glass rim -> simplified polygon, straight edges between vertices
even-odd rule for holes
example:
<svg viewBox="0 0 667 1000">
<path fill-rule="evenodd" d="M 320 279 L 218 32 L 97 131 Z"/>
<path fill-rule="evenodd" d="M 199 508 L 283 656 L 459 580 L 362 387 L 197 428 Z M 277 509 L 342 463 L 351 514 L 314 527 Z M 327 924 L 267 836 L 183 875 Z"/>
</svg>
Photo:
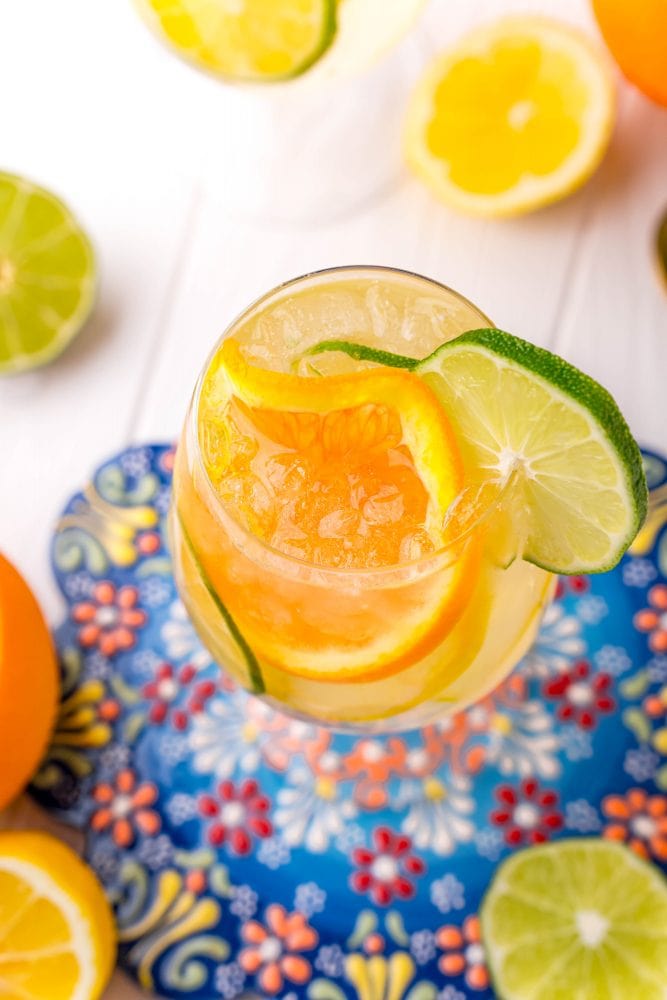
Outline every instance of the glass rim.
<svg viewBox="0 0 667 1000">
<path fill-rule="evenodd" d="M 366 272 L 396 276 L 422 281 L 449 295 L 475 312 L 491 328 L 492 322 L 472 301 L 443 283 L 406 269 L 382 265 L 340 265 L 312 271 L 280 283 L 258 297 L 234 317 L 217 340 L 203 365 L 194 390 L 186 427 L 191 451 L 211 502 L 205 501 L 213 514 L 222 512 L 232 525 L 234 533 L 243 540 L 243 548 L 252 560 L 249 549 L 253 548 L 268 558 L 274 566 L 283 565 L 300 574 L 307 573 L 339 580 L 376 579 L 412 571 L 422 576 L 435 571 L 500 507 L 514 480 L 511 474 L 498 484 L 498 490 L 493 500 L 482 507 L 465 529 L 432 552 L 413 559 L 378 567 L 337 567 L 318 564 L 284 552 L 261 539 L 240 522 L 217 494 L 204 464 L 198 429 L 199 402 L 203 381 L 222 343 L 239 324 L 265 303 L 286 290 L 310 280 Z"/>
</svg>

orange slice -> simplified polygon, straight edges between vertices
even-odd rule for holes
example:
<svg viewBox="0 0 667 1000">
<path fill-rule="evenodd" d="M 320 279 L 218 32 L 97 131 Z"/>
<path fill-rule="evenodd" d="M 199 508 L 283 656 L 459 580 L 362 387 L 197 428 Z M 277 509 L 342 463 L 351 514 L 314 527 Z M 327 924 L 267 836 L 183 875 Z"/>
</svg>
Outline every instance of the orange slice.
<svg viewBox="0 0 667 1000">
<path fill-rule="evenodd" d="M 289 613 L 288 581 L 281 596 L 288 612 L 279 629 L 263 627 L 261 571 L 253 583 L 253 610 L 235 594 L 228 567 L 198 552 L 207 573 L 254 653 L 264 662 L 301 677 L 346 681 L 381 677 L 415 663 L 438 645 L 457 621 L 476 580 L 480 548 L 468 539 L 443 558 L 435 555 L 452 537 L 446 514 L 463 487 L 463 466 L 448 418 L 429 387 L 412 373 L 386 367 L 315 378 L 269 371 L 248 363 L 237 341 L 226 340 L 204 383 L 200 404 L 200 436 L 206 469 L 216 492 L 233 518 L 270 548 L 298 561 L 302 579 L 308 568 L 346 571 L 309 590 L 307 613 Z M 353 588 L 358 583 L 354 625 L 342 630 L 331 605 L 338 591 Z M 439 565 L 428 576 L 401 568 L 431 555 Z M 390 587 L 361 578 L 361 574 L 384 569 L 395 572 Z"/>
</svg>

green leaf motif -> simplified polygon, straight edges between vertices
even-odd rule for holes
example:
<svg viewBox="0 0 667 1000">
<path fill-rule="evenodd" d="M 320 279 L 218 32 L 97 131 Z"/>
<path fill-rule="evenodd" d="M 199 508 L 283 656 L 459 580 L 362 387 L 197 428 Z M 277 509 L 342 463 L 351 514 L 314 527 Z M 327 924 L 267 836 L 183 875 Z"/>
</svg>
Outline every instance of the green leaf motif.
<svg viewBox="0 0 667 1000">
<path fill-rule="evenodd" d="M 108 565 L 108 560 L 105 550 L 98 540 L 80 528 L 75 527 L 64 529 L 55 536 L 53 554 L 55 564 L 60 571 L 67 573 L 75 571 L 82 566 L 89 570 L 93 575 L 103 575 Z"/>
<path fill-rule="evenodd" d="M 163 976 L 165 984 L 170 988 L 182 991 L 193 991 L 202 987 L 208 981 L 210 968 L 198 959 L 207 958 L 220 962 L 229 958 L 230 950 L 229 944 L 224 939 L 211 935 L 201 935 L 186 941 L 176 949 L 164 965 Z"/>
<path fill-rule="evenodd" d="M 312 982 L 309 987 L 307 993 L 309 1000 L 346 1000 L 345 995 L 339 987 L 329 980 L 317 979 Z"/>
<path fill-rule="evenodd" d="M 398 911 L 392 911 L 385 917 L 385 925 L 389 934 L 396 943 L 404 947 L 408 947 L 410 940 L 406 931 L 402 917 Z"/>
<path fill-rule="evenodd" d="M 652 731 L 651 726 L 647 718 L 639 708 L 629 708 L 624 711 L 622 718 L 625 725 L 635 736 L 640 743 L 647 743 L 650 739 Z"/>
<path fill-rule="evenodd" d="M 423 981 L 415 985 L 406 996 L 406 1000 L 436 1000 L 437 994 L 437 989 L 433 984 Z"/>
<path fill-rule="evenodd" d="M 377 929 L 378 922 L 376 914 L 370 910 L 363 910 L 358 915 L 352 935 L 348 939 L 347 944 L 349 949 L 353 950 L 360 946 L 365 938 Z"/>
<path fill-rule="evenodd" d="M 620 686 L 620 691 L 623 697 L 633 700 L 643 697 L 651 684 L 649 672 L 644 669 L 624 681 Z"/>
<path fill-rule="evenodd" d="M 134 489 L 128 491 L 126 477 L 119 466 L 113 464 L 101 470 L 95 481 L 95 486 L 102 498 L 108 502 L 121 505 L 141 505 L 150 503 L 157 493 L 160 485 L 158 477 L 152 473 L 148 473 L 141 478 Z"/>
</svg>

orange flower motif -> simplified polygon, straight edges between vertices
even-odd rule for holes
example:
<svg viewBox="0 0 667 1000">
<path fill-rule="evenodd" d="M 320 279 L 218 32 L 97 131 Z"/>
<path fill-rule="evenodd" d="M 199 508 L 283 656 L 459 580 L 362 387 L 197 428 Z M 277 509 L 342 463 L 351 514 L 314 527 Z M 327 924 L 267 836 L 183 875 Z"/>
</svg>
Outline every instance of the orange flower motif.
<svg viewBox="0 0 667 1000">
<path fill-rule="evenodd" d="M 610 821 L 602 832 L 605 838 L 625 843 L 640 856 L 648 859 L 651 855 L 660 861 L 667 862 L 667 797 L 660 795 L 649 796 L 645 790 L 640 788 L 632 788 L 624 795 L 610 795 L 604 799 L 601 806 L 603 813 Z"/>
<path fill-rule="evenodd" d="M 392 738 L 384 742 L 373 739 L 363 739 L 357 743 L 351 753 L 347 755 L 345 761 L 349 775 L 356 779 L 354 794 L 355 801 L 364 809 L 374 810 L 384 807 L 388 802 L 387 782 L 393 775 L 402 771 L 407 755 L 407 749 L 404 741 L 399 738 Z"/>
<path fill-rule="evenodd" d="M 135 631 L 146 624 L 147 618 L 145 611 L 136 607 L 138 599 L 137 587 L 125 586 L 118 589 L 110 581 L 101 581 L 94 586 L 91 600 L 76 604 L 72 611 L 73 620 L 82 625 L 77 636 L 80 644 L 84 648 L 96 646 L 104 656 L 112 656 L 117 652 L 131 649 L 136 643 Z"/>
<path fill-rule="evenodd" d="M 109 829 L 116 844 L 123 848 L 128 847 L 134 842 L 137 829 L 148 836 L 153 836 L 159 832 L 161 825 L 160 817 L 154 810 L 147 808 L 155 803 L 158 796 L 157 788 L 152 783 L 143 783 L 137 786 L 135 773 L 129 769 L 123 769 L 118 774 L 114 785 L 107 783 L 99 783 L 93 790 L 93 799 L 102 806 L 94 812 L 91 818 L 91 828 L 96 831 L 103 831 Z"/>
<path fill-rule="evenodd" d="M 656 653 L 667 652 L 667 585 L 659 584 L 652 587 L 648 593 L 648 601 L 651 606 L 636 613 L 633 620 L 635 626 L 639 631 L 649 633 L 648 643 L 651 650 Z"/>
<path fill-rule="evenodd" d="M 461 928 L 449 925 L 441 927 L 436 933 L 435 942 L 443 952 L 439 959 L 438 965 L 441 972 L 447 976 L 459 976 L 465 974 L 465 981 L 469 988 L 476 990 L 485 990 L 489 984 L 489 976 L 486 966 L 484 948 L 481 939 L 481 931 L 479 918 L 471 914 L 464 922 Z"/>
<path fill-rule="evenodd" d="M 264 994 L 273 996 L 282 990 L 285 980 L 297 984 L 304 984 L 310 979 L 312 972 L 311 964 L 298 952 L 309 951 L 316 947 L 319 939 L 317 933 L 307 922 L 303 914 L 296 912 L 288 914 L 283 906 L 274 903 L 265 910 L 265 926 L 254 920 L 249 921 L 241 928 L 241 936 L 246 945 L 240 952 L 238 960 L 243 970 L 250 975 L 256 975 L 258 985 Z"/>
</svg>

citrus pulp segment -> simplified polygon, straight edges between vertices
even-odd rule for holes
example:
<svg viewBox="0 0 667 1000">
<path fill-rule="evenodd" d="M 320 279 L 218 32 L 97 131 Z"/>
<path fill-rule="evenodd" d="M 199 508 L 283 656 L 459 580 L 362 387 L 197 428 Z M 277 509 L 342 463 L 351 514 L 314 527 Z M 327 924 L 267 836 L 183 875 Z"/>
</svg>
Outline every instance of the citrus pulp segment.
<svg viewBox="0 0 667 1000">
<path fill-rule="evenodd" d="M 0 173 L 0 374 L 17 373 L 45 364 L 60 354 L 83 326 L 94 304 L 96 285 L 95 259 L 89 239 L 67 207 L 49 191 L 13 174 Z"/>
<path fill-rule="evenodd" d="M 395 369 L 381 368 L 310 379 L 263 369 L 248 363 L 237 341 L 227 339 L 204 381 L 199 402 L 200 439 L 207 473 L 220 499 L 238 522 L 276 553 L 310 570 L 342 570 L 349 575 L 338 585 L 354 587 L 354 573 L 399 568 L 436 555 L 447 542 L 446 513 L 463 486 L 463 469 L 447 417 L 431 390 L 413 374 Z M 332 595 L 316 588 L 307 613 L 311 621 L 318 619 L 317 594 L 321 593 L 320 627 L 308 627 L 303 616 L 296 615 L 283 643 L 273 631 L 249 620 L 248 608 L 229 608 L 246 639 L 261 659 L 301 676 L 343 681 L 382 676 L 416 661 L 436 646 L 457 620 L 475 583 L 481 549 L 473 542 L 453 554 L 445 572 L 432 573 L 425 579 L 398 575 L 391 588 L 374 599 L 378 607 L 386 606 L 384 627 L 357 602 L 359 635 L 341 635 L 326 624 Z M 224 599 L 226 588 L 220 569 L 212 562 L 204 567 Z M 411 585 L 415 592 L 397 615 L 402 595 Z"/>
<path fill-rule="evenodd" d="M 50 835 L 36 832 L 1 832 L 0 837 L 0 996 L 18 1000 L 98 1000 L 104 989 L 114 966 L 116 933 L 110 908 L 102 889 L 92 872 L 72 850 Z"/>
<path fill-rule="evenodd" d="M 405 125 L 405 153 L 410 166 L 444 202 L 469 213 L 492 216 L 517 215 L 561 198 L 583 183 L 597 167 L 608 145 L 614 118 L 614 85 L 606 59 L 575 29 L 547 18 L 529 15 L 508 17 L 473 30 L 430 66 L 412 96 Z"/>
<path fill-rule="evenodd" d="M 0 555 L 0 810 L 12 800 L 27 784 L 45 752 L 57 711 L 59 678 L 56 656 L 49 630 L 36 600 L 24 579 L 7 559 Z"/>
<path fill-rule="evenodd" d="M 667 884 L 660 871 L 622 845 L 599 839 L 582 838 L 529 848 L 513 855 L 500 866 L 482 903 L 481 916 L 483 939 L 496 991 L 505 1000 L 624 1000 L 664 1000 L 667 993 Z"/>
<path fill-rule="evenodd" d="M 180 55 L 200 68 L 232 81 L 267 82 L 289 79 L 302 73 L 321 57 L 334 39 L 336 31 L 336 0 L 246 0 L 241 4 L 227 0 L 134 0 L 150 27 Z"/>
<path fill-rule="evenodd" d="M 440 398 L 454 426 L 460 446 L 483 478 L 502 481 L 514 474 L 526 514 L 525 559 L 550 571 L 567 574 L 597 572 L 613 568 L 631 543 L 646 515 L 647 491 L 640 451 L 611 395 L 594 380 L 552 353 L 501 331 L 492 329 L 468 332 L 442 346 L 415 369 Z"/>
</svg>

